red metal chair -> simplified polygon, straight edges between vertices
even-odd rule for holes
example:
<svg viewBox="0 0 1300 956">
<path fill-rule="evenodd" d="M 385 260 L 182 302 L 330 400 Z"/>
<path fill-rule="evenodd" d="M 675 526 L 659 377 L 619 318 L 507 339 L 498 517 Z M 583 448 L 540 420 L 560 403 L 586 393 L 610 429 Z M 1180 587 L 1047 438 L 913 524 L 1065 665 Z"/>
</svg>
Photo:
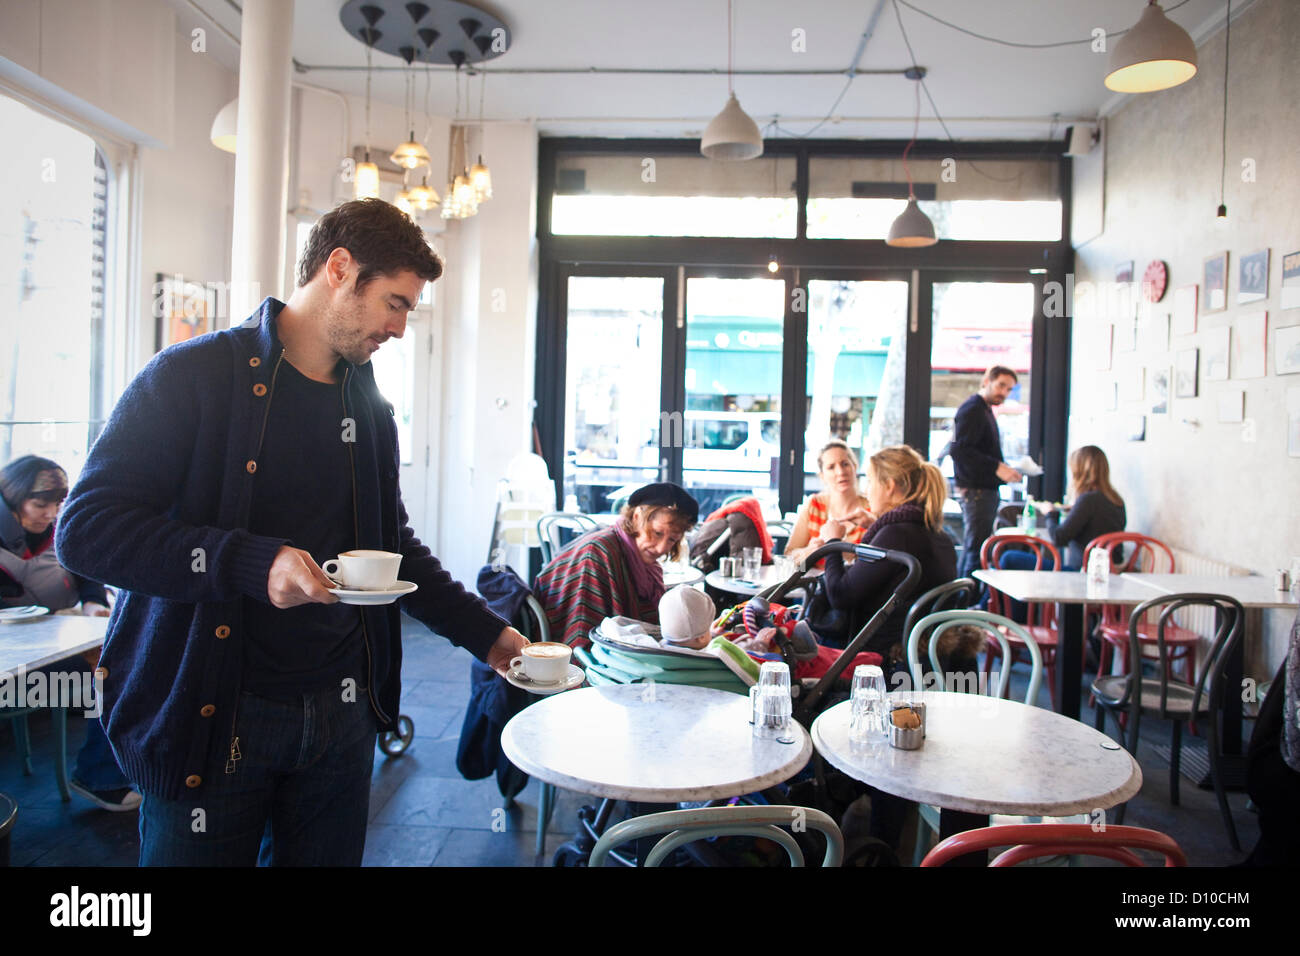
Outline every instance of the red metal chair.
<svg viewBox="0 0 1300 956">
<path fill-rule="evenodd" d="M 1044 539 L 1029 535 L 1001 534 L 988 537 L 981 549 L 981 566 L 985 569 L 1001 568 L 1003 555 L 1010 550 L 1027 550 L 1034 555 L 1034 570 L 1061 570 L 1061 557 L 1055 546 Z M 1047 674 L 1053 709 L 1056 710 L 1055 659 L 1059 636 L 1055 603 L 1031 603 L 1026 606 L 1026 627 L 1037 643 L 1042 655 L 1044 670 Z M 1012 619 L 1011 599 L 995 589 L 989 588 L 989 611 Z M 996 640 L 988 639 L 983 670 L 986 681 L 990 679 L 992 661 L 1002 655 Z M 1012 634 L 1007 634 L 1015 660 L 1029 660 L 1028 648 Z M 1045 566 L 1050 558 L 1051 569 Z"/>
<path fill-rule="evenodd" d="M 1035 858 L 1060 855 L 1101 857 L 1117 861 L 1131 867 L 1147 866 L 1133 851 L 1142 850 L 1162 854 L 1165 867 L 1187 866 L 1185 854 L 1172 838 L 1160 832 L 1140 827 L 1084 824 L 1023 824 L 990 827 L 958 833 L 944 840 L 933 848 L 921 863 L 921 867 L 937 867 L 965 854 L 1003 846 L 1012 847 L 989 862 L 990 867 L 1012 866 Z"/>
<path fill-rule="evenodd" d="M 1116 532 L 1099 536 L 1085 547 L 1083 566 L 1086 570 L 1092 552 L 1099 548 L 1108 552 L 1112 573 L 1140 572 L 1151 573 L 1175 573 L 1174 556 L 1166 544 L 1155 538 L 1135 532 Z M 1121 666 L 1120 674 L 1128 674 L 1128 654 L 1129 622 L 1127 609 L 1119 605 L 1101 605 L 1101 620 L 1098 630 L 1101 641 L 1097 674 L 1101 677 L 1111 674 L 1114 656 L 1118 656 Z M 1173 664 L 1181 662 L 1184 669 L 1184 683 L 1194 683 L 1196 675 L 1196 657 L 1200 639 L 1196 633 L 1174 624 L 1165 629 L 1164 640 L 1168 653 L 1167 664 L 1169 676 L 1173 677 Z M 1155 627 L 1148 617 L 1139 624 L 1140 644 L 1144 657 L 1154 657 L 1156 644 L 1154 634 Z"/>
</svg>

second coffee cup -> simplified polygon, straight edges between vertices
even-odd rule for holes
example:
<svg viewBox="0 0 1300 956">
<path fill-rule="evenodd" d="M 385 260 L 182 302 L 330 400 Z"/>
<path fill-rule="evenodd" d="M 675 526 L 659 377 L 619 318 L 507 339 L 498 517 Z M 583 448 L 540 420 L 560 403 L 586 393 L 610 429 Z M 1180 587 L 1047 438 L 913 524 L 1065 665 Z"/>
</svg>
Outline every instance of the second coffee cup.
<svg viewBox="0 0 1300 956">
<path fill-rule="evenodd" d="M 397 581 L 402 558 L 401 554 L 375 550 L 355 550 L 342 553 L 337 558 L 325 561 L 321 566 L 326 575 L 348 589 L 361 590 L 387 590 L 393 588 Z"/>
</svg>

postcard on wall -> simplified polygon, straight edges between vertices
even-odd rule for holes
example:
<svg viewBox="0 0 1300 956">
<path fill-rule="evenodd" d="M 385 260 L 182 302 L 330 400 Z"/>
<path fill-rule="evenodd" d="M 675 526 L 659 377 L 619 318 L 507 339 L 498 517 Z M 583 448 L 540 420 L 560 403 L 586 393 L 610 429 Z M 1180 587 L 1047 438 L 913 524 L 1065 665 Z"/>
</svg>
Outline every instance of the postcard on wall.
<svg viewBox="0 0 1300 956">
<path fill-rule="evenodd" d="M 1149 311 L 1140 328 L 1140 337 L 1143 350 L 1149 353 L 1156 353 L 1168 351 L 1169 344 L 1170 314 L 1163 312 L 1153 312 Z"/>
<path fill-rule="evenodd" d="M 1244 421 L 1244 409 L 1245 391 L 1238 389 L 1226 389 L 1218 392 L 1216 397 L 1217 411 L 1217 421 L 1223 423 L 1240 423 Z"/>
<path fill-rule="evenodd" d="M 1284 309 L 1293 309 L 1300 308 L 1300 251 L 1287 254 L 1283 257 L 1283 262 L 1280 307 Z"/>
<path fill-rule="evenodd" d="M 1243 304 L 1267 299 L 1270 257 L 1270 249 L 1264 249 L 1242 257 L 1239 263 L 1239 276 L 1237 302 Z"/>
<path fill-rule="evenodd" d="M 1128 419 L 1127 423 L 1127 440 L 1136 442 L 1145 441 L 1146 433 L 1146 416 L 1142 415 L 1135 415 Z"/>
<path fill-rule="evenodd" d="M 1203 313 L 1223 311 L 1227 306 L 1227 282 L 1228 252 L 1225 251 L 1204 259 L 1203 283 L 1204 291 L 1201 304 Z"/>
<path fill-rule="evenodd" d="M 1300 326 L 1293 326 L 1274 330 L 1275 348 L 1275 373 L 1279 375 L 1300 373 Z"/>
<path fill-rule="evenodd" d="M 217 291 L 203 283 L 187 280 L 181 274 L 167 275 L 158 272 L 153 289 L 153 316 L 155 320 L 155 349 L 159 351 L 170 345 L 213 331 L 217 305 Z"/>
<path fill-rule="evenodd" d="M 1235 320 L 1231 337 L 1232 355 L 1232 378 L 1261 378 L 1267 375 L 1266 344 L 1267 312 L 1262 311 L 1238 316 Z"/>
<path fill-rule="evenodd" d="M 1288 456 L 1300 458 L 1300 387 L 1287 388 L 1286 397 L 1286 406 L 1288 418 L 1287 434 L 1288 438 Z"/>
<path fill-rule="evenodd" d="M 1159 365 L 1151 369 L 1150 379 L 1153 402 L 1150 410 L 1152 414 L 1164 414 L 1168 413 L 1171 376 L 1171 368 L 1166 365 Z"/>
<path fill-rule="evenodd" d="M 1115 268 L 1115 281 L 1120 284 L 1133 282 L 1134 272 L 1134 260 L 1118 263 Z"/>
<path fill-rule="evenodd" d="M 1174 308 L 1172 320 L 1172 335 L 1187 335 L 1195 332 L 1197 324 L 1197 306 L 1199 285 L 1194 284 L 1176 288 L 1174 295 Z"/>
<path fill-rule="evenodd" d="M 1196 397 L 1198 393 L 1198 380 L 1199 350 L 1194 348 L 1180 351 L 1176 354 L 1175 365 L 1175 396 L 1181 398 L 1189 398 Z"/>
<path fill-rule="evenodd" d="M 1231 328 L 1226 326 L 1207 330 L 1203 346 L 1206 354 L 1205 361 L 1205 376 L 1207 380 L 1225 380 L 1229 378 L 1229 365 L 1231 334 Z"/>
</svg>

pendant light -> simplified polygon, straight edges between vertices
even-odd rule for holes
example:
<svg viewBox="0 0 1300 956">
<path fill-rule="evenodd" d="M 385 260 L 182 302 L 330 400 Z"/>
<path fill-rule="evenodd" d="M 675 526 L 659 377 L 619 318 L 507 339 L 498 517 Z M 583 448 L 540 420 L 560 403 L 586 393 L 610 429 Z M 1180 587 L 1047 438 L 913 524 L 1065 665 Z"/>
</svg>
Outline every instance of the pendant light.
<svg viewBox="0 0 1300 956">
<path fill-rule="evenodd" d="M 354 198 L 359 199 L 379 197 L 379 171 L 377 165 L 370 160 L 369 144 L 370 140 L 371 67 L 373 42 L 377 37 L 376 31 L 371 29 L 367 32 L 366 57 L 367 62 L 366 81 L 365 146 L 363 162 L 356 164 L 354 179 Z"/>
<path fill-rule="evenodd" d="M 1226 155 L 1226 130 L 1228 99 L 1228 70 L 1230 41 L 1231 0 L 1229 0 L 1225 20 L 1225 58 L 1223 88 L 1223 103 L 1221 137 L 1222 143 L 1220 202 L 1216 212 L 1216 218 L 1220 220 L 1227 220 L 1227 211 L 1225 201 Z"/>
<path fill-rule="evenodd" d="M 410 68 L 416 52 L 412 46 L 401 47 L 401 55 L 406 60 L 408 68 L 404 77 L 405 86 L 404 93 L 404 108 L 406 124 L 410 130 L 409 139 L 398 146 L 390 157 L 391 161 L 406 170 L 411 170 L 430 162 L 430 157 L 424 146 L 416 140 L 413 126 L 411 122 L 412 77 Z"/>
<path fill-rule="evenodd" d="M 1128 93 L 1157 91 L 1178 85 L 1192 78 L 1197 73 L 1197 57 L 1195 43 L 1187 32 L 1166 17 L 1156 0 L 1150 0 L 1138 22 L 1116 42 L 1110 54 L 1105 86 L 1111 90 Z"/>
<path fill-rule="evenodd" d="M 733 42 L 732 3 L 728 0 L 728 76 L 729 98 L 722 111 L 708 123 L 701 140 L 700 151 L 707 158 L 728 161 L 741 161 L 759 157 L 763 152 L 763 140 L 755 121 L 742 110 L 734 92 L 732 46 Z"/>
<path fill-rule="evenodd" d="M 474 190 L 477 202 L 483 202 L 492 198 L 492 185 L 490 171 L 483 161 L 481 152 L 483 136 L 483 103 L 486 80 L 486 71 L 480 71 L 482 76 L 480 90 L 479 115 L 479 122 L 478 126 L 479 134 L 480 151 L 477 162 L 469 169 L 468 176 L 469 182 Z"/>
<path fill-rule="evenodd" d="M 920 210 L 915 197 L 913 183 L 907 160 L 908 154 L 915 143 L 919 129 L 920 81 L 924 74 L 913 68 L 917 75 L 908 74 L 915 82 L 916 97 L 913 134 L 903 153 L 903 163 L 908 185 L 909 196 L 906 209 L 893 221 L 885 244 L 893 247 L 916 248 L 932 246 L 938 242 L 932 221 Z"/>
<path fill-rule="evenodd" d="M 441 200 L 436 191 L 427 184 L 431 166 L 427 161 L 422 177 L 421 183 L 407 190 L 407 198 L 412 207 L 419 212 L 427 212 L 438 206 Z M 426 123 L 425 140 L 430 137 L 432 129 L 432 122 L 429 105 L 430 75 L 430 66 L 426 62 L 425 69 L 426 82 L 425 86 L 424 107 Z"/>
<path fill-rule="evenodd" d="M 213 145 L 222 150 L 232 153 L 236 153 L 236 142 L 238 99 L 237 97 L 226 104 L 215 117 L 210 130 L 210 139 Z"/>
</svg>

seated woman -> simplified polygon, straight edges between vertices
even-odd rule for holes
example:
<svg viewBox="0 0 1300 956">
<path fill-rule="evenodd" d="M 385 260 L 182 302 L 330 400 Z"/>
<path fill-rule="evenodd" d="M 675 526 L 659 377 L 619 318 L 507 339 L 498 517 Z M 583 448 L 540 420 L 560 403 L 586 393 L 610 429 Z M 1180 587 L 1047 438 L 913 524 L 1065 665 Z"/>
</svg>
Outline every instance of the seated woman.
<svg viewBox="0 0 1300 956">
<path fill-rule="evenodd" d="M 1126 508 L 1122 498 L 1111 485 L 1108 460 L 1102 449 L 1093 445 L 1084 445 L 1072 452 L 1068 461 L 1071 477 L 1071 504 L 1068 517 L 1061 522 L 1059 510 L 1049 510 L 1047 522 L 1054 544 L 1064 551 L 1062 561 L 1064 570 L 1078 570 L 1082 567 L 1083 551 L 1087 544 L 1100 535 L 1123 531 L 1126 525 Z"/>
<path fill-rule="evenodd" d="M 658 604 L 666 590 L 659 558 L 669 554 L 676 560 L 684 551 L 684 535 L 698 520 L 698 502 L 682 488 L 674 483 L 657 483 L 642 487 L 632 494 L 613 526 L 588 533 L 562 550 L 538 576 L 533 592 L 546 610 L 553 640 L 585 643 L 590 630 L 608 616 L 622 616 L 658 624 Z"/>
<path fill-rule="evenodd" d="M 924 461 L 916 451 L 905 445 L 884 448 L 870 458 L 867 473 L 867 496 L 875 518 L 859 543 L 910 553 L 920 563 L 921 577 L 910 594 L 903 594 L 894 611 L 861 650 L 883 654 L 887 670 L 906 670 L 903 648 L 903 627 L 912 598 L 956 577 L 956 555 L 952 541 L 943 530 L 943 507 L 947 485 L 938 468 Z M 825 560 L 825 594 L 831 607 L 845 614 L 849 621 L 848 633 L 850 638 L 884 603 L 906 574 L 904 570 L 892 561 L 857 561 L 846 569 L 841 554 L 831 554 Z M 822 528 L 822 537 L 828 542 L 844 539 L 849 527 L 846 522 L 831 519 Z"/>
<path fill-rule="evenodd" d="M 811 496 L 801 509 L 785 548 L 786 556 L 798 562 L 825 542 L 823 531 L 826 522 L 832 518 L 847 522 L 843 539 L 853 543 L 859 542 L 872 521 L 869 500 L 858 492 L 858 461 L 847 444 L 837 438 L 827 443 L 818 454 L 818 467 L 823 490 Z"/>
<path fill-rule="evenodd" d="M 98 583 L 69 573 L 60 566 L 53 548 L 55 520 L 68 491 L 68 479 L 63 469 L 49 459 L 29 455 L 17 458 L 0 470 L 0 494 L 5 508 L 0 509 L 0 606 L 40 605 L 56 611 L 80 606 L 80 613 L 90 616 L 110 615 L 105 587 Z M 93 718 L 87 721 L 86 740 L 78 755 L 69 788 L 104 809 L 124 812 L 136 808 L 142 799 L 119 769 L 99 721 Z M 91 667 L 97 666 L 98 652 L 93 650 L 85 657 Z"/>
</svg>

